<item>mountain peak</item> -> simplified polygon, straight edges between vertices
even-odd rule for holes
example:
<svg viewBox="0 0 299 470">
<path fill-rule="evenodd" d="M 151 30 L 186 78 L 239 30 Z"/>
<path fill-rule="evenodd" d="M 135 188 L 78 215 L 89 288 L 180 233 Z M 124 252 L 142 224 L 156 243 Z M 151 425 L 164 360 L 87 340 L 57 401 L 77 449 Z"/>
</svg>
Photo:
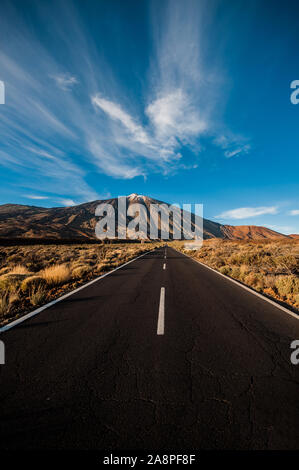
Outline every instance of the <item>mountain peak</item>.
<svg viewBox="0 0 299 470">
<path fill-rule="evenodd" d="M 141 195 L 134 193 L 131 194 L 127 196 L 129 200 L 137 199 L 141 199 L 146 200 L 149 198 L 147 196 Z"/>
</svg>

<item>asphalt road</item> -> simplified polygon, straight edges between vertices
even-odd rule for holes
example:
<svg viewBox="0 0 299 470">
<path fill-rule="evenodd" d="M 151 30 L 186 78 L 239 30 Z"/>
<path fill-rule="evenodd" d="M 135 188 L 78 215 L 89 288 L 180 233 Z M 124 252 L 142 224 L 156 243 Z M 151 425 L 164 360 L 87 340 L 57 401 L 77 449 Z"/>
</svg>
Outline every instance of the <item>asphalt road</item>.
<svg viewBox="0 0 299 470">
<path fill-rule="evenodd" d="M 290 342 L 299 338 L 299 321 L 281 310 L 172 249 L 168 247 L 166 260 L 164 247 L 152 252 L 0 335 L 6 346 L 6 364 L 0 367 L 0 448 L 5 449 L 136 449 L 168 450 L 199 449 L 299 449 L 299 367 L 290 363 Z"/>
</svg>

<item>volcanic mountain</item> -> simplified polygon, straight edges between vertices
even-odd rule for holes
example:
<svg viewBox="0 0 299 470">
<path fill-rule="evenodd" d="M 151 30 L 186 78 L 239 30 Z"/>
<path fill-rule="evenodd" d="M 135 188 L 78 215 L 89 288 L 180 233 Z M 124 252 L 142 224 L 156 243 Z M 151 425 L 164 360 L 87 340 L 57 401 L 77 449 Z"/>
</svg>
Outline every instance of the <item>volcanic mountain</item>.
<svg viewBox="0 0 299 470">
<path fill-rule="evenodd" d="M 69 239 L 96 239 L 95 232 L 95 226 L 99 219 L 95 214 L 95 210 L 98 205 L 102 203 L 108 203 L 112 205 L 117 213 L 118 205 L 118 198 L 103 200 L 98 200 L 82 204 L 69 207 L 61 207 L 47 208 L 25 205 L 8 204 L 0 205 L 0 238 L 12 238 Z M 287 236 L 264 227 L 248 226 L 237 226 L 223 225 L 203 218 L 203 234 L 205 239 L 211 238 L 234 239 L 273 238 L 288 238 Z M 132 194 L 126 197 L 126 202 L 127 208 L 134 203 L 140 203 L 145 206 L 148 215 L 150 204 L 167 204 L 149 197 L 135 194 Z M 170 239 L 173 228 L 170 222 Z M 134 217 L 128 217 L 127 222 Z"/>
</svg>

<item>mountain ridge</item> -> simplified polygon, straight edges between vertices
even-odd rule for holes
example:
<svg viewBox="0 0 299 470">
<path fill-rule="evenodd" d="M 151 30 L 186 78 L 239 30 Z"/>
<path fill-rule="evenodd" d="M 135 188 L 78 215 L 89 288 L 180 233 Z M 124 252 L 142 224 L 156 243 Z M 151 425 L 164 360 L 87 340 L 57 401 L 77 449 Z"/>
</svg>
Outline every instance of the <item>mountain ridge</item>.
<svg viewBox="0 0 299 470">
<path fill-rule="evenodd" d="M 0 205 L 0 238 L 46 238 L 63 239 L 72 238 L 95 239 L 95 225 L 99 219 L 95 215 L 95 210 L 98 205 L 102 203 L 108 203 L 112 204 L 117 214 L 117 198 L 111 198 L 109 199 L 92 201 L 66 207 L 57 207 L 47 208 L 40 206 L 34 206 L 18 204 L 6 204 Z M 247 239 L 284 238 L 292 238 L 287 235 L 279 233 L 265 227 L 252 225 L 236 226 L 222 224 L 203 218 L 203 234 L 205 239 L 210 238 L 217 238 L 237 240 Z M 140 195 L 133 193 L 126 196 L 127 207 L 137 202 L 141 203 L 146 206 L 148 212 L 150 204 L 169 204 L 162 201 L 156 200 L 148 196 Z M 291 237 L 296 238 L 296 234 Z"/>
</svg>

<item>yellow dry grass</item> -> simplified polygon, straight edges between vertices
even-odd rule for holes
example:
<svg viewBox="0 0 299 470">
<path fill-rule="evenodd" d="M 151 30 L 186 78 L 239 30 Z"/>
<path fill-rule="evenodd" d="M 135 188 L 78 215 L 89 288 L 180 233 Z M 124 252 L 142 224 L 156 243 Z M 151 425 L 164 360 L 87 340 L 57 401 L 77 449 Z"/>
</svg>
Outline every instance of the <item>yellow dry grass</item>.
<svg viewBox="0 0 299 470">
<path fill-rule="evenodd" d="M 67 282 L 70 279 L 71 275 L 70 269 L 67 265 L 63 264 L 58 264 L 46 268 L 42 271 L 40 272 L 40 276 L 44 279 L 46 280 L 47 284 L 52 285 L 50 286 L 57 285 Z"/>
<path fill-rule="evenodd" d="M 13 267 L 8 271 L 10 275 L 11 274 L 30 274 L 30 273 L 27 267 L 19 264 Z"/>
</svg>

